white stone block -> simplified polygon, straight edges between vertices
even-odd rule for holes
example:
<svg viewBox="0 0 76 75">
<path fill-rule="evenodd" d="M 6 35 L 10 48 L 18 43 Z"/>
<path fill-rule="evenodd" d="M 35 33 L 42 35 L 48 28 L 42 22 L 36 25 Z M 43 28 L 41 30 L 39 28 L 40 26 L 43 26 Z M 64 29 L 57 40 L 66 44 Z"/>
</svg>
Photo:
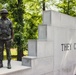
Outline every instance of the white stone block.
<svg viewBox="0 0 76 75">
<path fill-rule="evenodd" d="M 72 23 L 70 27 L 74 29 L 76 29 L 76 17 L 73 17 L 73 21 L 71 20 Z"/>
<path fill-rule="evenodd" d="M 44 11 L 43 14 L 43 24 L 50 25 L 59 25 L 60 27 L 61 16 L 59 12 L 51 11 Z"/>
<path fill-rule="evenodd" d="M 51 25 L 54 26 L 59 26 L 57 27 L 61 26 L 60 22 L 61 24 L 61 13 L 55 11 L 51 11 Z"/>
<path fill-rule="evenodd" d="M 67 15 L 63 14 L 61 14 L 61 20 L 60 25 L 66 27 L 68 27 L 69 28 L 72 23 L 71 24 L 70 19 L 71 17 Z"/>
<path fill-rule="evenodd" d="M 23 57 L 22 60 L 22 64 L 23 66 L 27 66 L 31 67 L 31 59 L 28 59 Z"/>
<path fill-rule="evenodd" d="M 61 17 L 60 26 L 63 27 L 74 29 L 76 29 L 76 25 L 75 27 L 76 22 L 76 18 L 68 15 L 62 14 L 61 13 Z M 55 26 L 56 26 L 56 25 L 55 24 Z"/>
<path fill-rule="evenodd" d="M 29 56 L 33 56 L 42 57 L 53 56 L 53 42 L 52 41 L 42 40 L 30 40 L 28 44 L 28 54 Z"/>
<path fill-rule="evenodd" d="M 73 75 L 74 69 L 73 67 L 76 62 L 75 56 L 76 58 L 76 52 L 75 48 L 76 48 L 74 43 L 76 42 L 76 30 L 75 29 L 71 29 L 62 27 L 54 27 L 54 72 L 55 74 L 53 75 L 59 75 L 60 72 L 60 75 Z M 66 51 L 65 48 L 63 48 L 61 44 L 69 44 L 68 47 L 68 48 Z"/>
<path fill-rule="evenodd" d="M 34 61 L 34 65 L 33 70 L 35 70 L 34 73 L 36 74 L 37 72 L 37 75 L 45 74 L 53 71 L 53 64 L 54 60 L 53 62 L 53 57 L 45 57 L 47 58 L 42 57 L 44 58 L 39 58 Z"/>
<path fill-rule="evenodd" d="M 46 75 L 54 75 L 53 72 L 54 71 L 44 74 Z"/>
<path fill-rule="evenodd" d="M 28 55 L 31 56 L 37 56 L 37 40 L 28 40 Z"/>
<path fill-rule="evenodd" d="M 43 14 L 43 24 L 50 25 L 51 25 L 51 11 L 44 11 Z"/>
<path fill-rule="evenodd" d="M 75 26 L 76 22 L 76 18 L 74 17 L 72 17 L 68 15 L 60 13 L 56 11 L 50 10 L 52 11 L 48 10 L 50 11 L 44 11 L 43 14 L 43 24 L 50 25 L 58 27 L 63 27 L 67 28 L 65 27 L 76 29 L 76 24 Z"/>
<path fill-rule="evenodd" d="M 53 26 L 45 25 L 40 25 L 38 29 L 38 34 L 39 32 L 38 36 L 39 35 L 38 39 L 42 40 L 41 39 L 43 40 L 44 39 L 51 41 L 53 41 L 54 35 L 53 36 L 54 32 L 54 27 Z"/>
<path fill-rule="evenodd" d="M 37 40 L 37 57 L 42 57 L 53 56 L 53 42 L 51 41 L 45 41 L 47 40 L 43 41 L 45 40 L 40 41 L 42 40 Z"/>
<path fill-rule="evenodd" d="M 26 63 L 26 59 L 32 60 L 31 61 L 31 71 L 30 72 L 32 73 L 27 72 L 24 73 L 26 74 L 27 73 L 27 75 L 36 75 L 40 75 L 52 72 L 53 70 L 53 64 L 54 60 L 53 62 L 53 57 L 49 57 L 43 58 L 45 57 L 41 58 L 30 57 L 26 56 L 28 57 L 23 57 L 23 61 L 22 62 L 24 66 L 30 66 L 26 64 L 29 64 L 29 62 Z M 24 63 L 25 61 L 25 65 Z M 28 74 L 28 73 L 29 73 L 30 74 Z"/>
<path fill-rule="evenodd" d="M 41 74 L 42 75 L 54 75 L 53 72 L 47 72 L 49 73 Z"/>
<path fill-rule="evenodd" d="M 39 38 L 36 40 L 30 40 L 28 43 L 28 45 L 29 55 L 33 56 L 37 56 L 37 59 L 34 60 L 32 59 L 27 58 L 22 62 L 26 62 L 23 64 L 28 64 L 26 65 L 31 66 L 32 64 L 32 69 L 31 73 L 27 73 L 25 74 L 32 75 L 52 75 L 50 74 L 55 75 L 75 75 L 76 73 L 76 58 L 75 60 L 76 54 L 76 27 L 75 29 L 76 20 L 75 18 L 64 14 L 53 11 L 44 11 L 43 14 L 43 25 L 39 26 Z M 65 44 L 65 48 L 64 46 Z"/>
<path fill-rule="evenodd" d="M 54 75 L 61 75 L 63 74 L 60 74 L 60 70 L 56 70 L 56 72 L 54 69 Z"/>
<path fill-rule="evenodd" d="M 23 56 L 22 59 L 22 65 L 24 66 L 33 67 L 33 62 L 35 58 L 36 60 L 36 57 L 28 56 Z"/>
<path fill-rule="evenodd" d="M 54 27 L 52 26 L 47 26 L 47 40 L 50 41 L 54 41 Z"/>
<path fill-rule="evenodd" d="M 38 30 L 38 38 L 41 39 L 47 39 L 47 26 L 45 25 L 39 25 Z"/>
</svg>

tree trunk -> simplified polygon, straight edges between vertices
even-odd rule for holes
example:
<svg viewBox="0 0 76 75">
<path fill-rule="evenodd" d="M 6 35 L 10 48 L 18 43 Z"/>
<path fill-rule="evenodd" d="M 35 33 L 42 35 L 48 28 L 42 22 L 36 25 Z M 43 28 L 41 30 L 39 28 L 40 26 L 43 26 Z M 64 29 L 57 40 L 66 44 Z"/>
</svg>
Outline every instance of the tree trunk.
<svg viewBox="0 0 76 75">
<path fill-rule="evenodd" d="M 70 8 L 69 9 L 70 0 L 68 0 L 67 4 L 68 2 L 67 7 L 67 13 L 69 16 L 69 12 Z"/>
<path fill-rule="evenodd" d="M 43 0 L 43 11 L 45 11 L 45 0 Z"/>
<path fill-rule="evenodd" d="M 23 12 L 20 11 L 24 10 L 20 8 L 23 3 L 22 4 L 22 0 L 18 0 L 18 11 L 17 9 L 18 15 L 17 13 L 18 17 L 18 20 L 17 20 L 20 25 L 21 25 L 18 30 L 20 31 L 18 32 L 23 32 L 23 26 L 24 28 L 23 19 Z M 22 37 L 21 37 L 17 40 L 18 42 L 17 55 L 17 60 L 20 61 L 22 60 L 23 52 L 22 44 L 21 41 Z M 20 36 L 21 36 L 21 35 L 20 34 Z"/>
<path fill-rule="evenodd" d="M 22 61 L 23 51 L 22 49 L 21 51 L 19 46 L 17 49 L 17 59 L 18 61 Z"/>
</svg>

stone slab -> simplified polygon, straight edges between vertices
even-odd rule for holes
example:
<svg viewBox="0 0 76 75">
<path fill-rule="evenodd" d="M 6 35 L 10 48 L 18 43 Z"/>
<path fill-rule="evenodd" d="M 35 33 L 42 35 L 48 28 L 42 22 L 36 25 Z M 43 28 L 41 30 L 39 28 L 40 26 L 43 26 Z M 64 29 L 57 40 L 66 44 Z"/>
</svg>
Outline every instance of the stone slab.
<svg viewBox="0 0 76 75">
<path fill-rule="evenodd" d="M 4 64 L 3 68 L 0 68 L 0 75 L 8 75 L 9 74 L 10 75 L 12 73 L 18 72 L 23 70 L 30 69 L 30 67 L 22 66 L 22 62 L 18 61 L 13 61 L 12 59 L 11 63 L 12 67 L 11 69 L 7 69 L 7 61 L 3 61 L 3 66 Z"/>
<path fill-rule="evenodd" d="M 76 29 L 76 24 L 75 26 L 76 22 L 76 18 L 65 14 L 60 13 L 56 11 L 50 10 L 46 11 L 44 11 L 43 14 L 43 24 L 48 25 L 60 27 L 64 27 L 67 28 L 65 27 Z"/>
<path fill-rule="evenodd" d="M 53 42 L 52 41 L 42 40 L 36 39 L 38 40 L 30 40 L 28 46 L 29 46 L 28 51 L 29 49 L 28 54 L 30 56 L 36 56 L 37 58 L 44 57 L 53 56 Z"/>
<path fill-rule="evenodd" d="M 30 40 L 32 39 L 28 40 L 28 56 L 37 56 L 37 40 Z"/>
<path fill-rule="evenodd" d="M 25 66 L 33 67 L 33 65 L 32 64 L 34 59 L 36 59 L 36 57 L 32 56 L 23 56 L 22 59 L 22 65 Z"/>
<path fill-rule="evenodd" d="M 76 54 L 76 48 L 75 50 L 76 46 L 75 47 L 76 39 L 76 30 L 75 29 L 71 29 L 62 27 L 54 27 L 54 72 L 55 74 L 53 75 L 73 75 L 74 70 L 74 66 L 76 62 L 76 58 L 75 60 Z M 62 45 L 63 43 L 65 46 L 64 48 Z M 67 46 L 68 44 L 68 48 Z"/>
<path fill-rule="evenodd" d="M 46 41 L 48 40 L 42 41 L 44 40 L 40 41 L 42 40 L 37 40 L 37 56 L 38 58 L 43 57 L 53 56 L 54 54 L 53 55 L 54 49 L 53 48 L 54 44 L 53 41 Z"/>
<path fill-rule="evenodd" d="M 45 57 L 47 58 L 41 57 L 43 58 L 38 58 L 33 61 L 33 68 L 32 68 L 34 72 L 35 75 L 37 72 L 37 75 L 45 74 L 53 71 L 53 66 L 54 64 L 53 57 Z"/>
</svg>

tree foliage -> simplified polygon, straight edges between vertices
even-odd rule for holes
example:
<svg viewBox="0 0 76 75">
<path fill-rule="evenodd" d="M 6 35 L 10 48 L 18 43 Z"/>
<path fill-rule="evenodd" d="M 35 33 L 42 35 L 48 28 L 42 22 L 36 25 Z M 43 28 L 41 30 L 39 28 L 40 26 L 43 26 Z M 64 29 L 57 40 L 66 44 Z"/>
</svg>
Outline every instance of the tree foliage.
<svg viewBox="0 0 76 75">
<path fill-rule="evenodd" d="M 46 4 L 47 1 L 51 1 L 49 0 L 0 0 L 0 9 L 3 8 L 7 8 L 9 12 L 9 16 L 8 17 L 12 20 L 14 29 L 14 46 L 12 46 L 17 48 L 18 55 L 17 56 L 18 60 L 21 60 L 22 54 L 23 56 L 22 51 L 27 49 L 27 45 L 28 39 L 37 39 L 38 37 L 38 24 L 39 26 L 42 22 L 42 15 L 41 17 L 42 13 L 42 12 L 45 7 L 47 8 L 48 6 Z M 44 8 L 43 7 L 44 4 Z"/>
<path fill-rule="evenodd" d="M 41 8 L 42 10 L 41 6 L 41 2 L 40 4 L 41 0 L 37 1 L 39 0 L 29 0 L 31 1 L 27 0 L 4 0 L 6 1 L 0 0 L 0 4 L 1 8 L 0 9 L 3 8 L 7 8 L 9 12 L 9 16 L 12 21 L 13 21 L 14 33 L 14 47 L 17 47 L 18 55 L 17 55 L 19 59 L 17 60 L 21 60 L 22 55 L 22 51 L 26 49 L 27 49 L 27 40 L 30 39 L 34 39 L 38 38 L 38 33 L 37 28 L 38 30 L 38 25 L 41 24 L 42 20 L 41 13 Z"/>
<path fill-rule="evenodd" d="M 58 8 L 60 12 L 73 16 L 76 16 L 76 0 L 60 0 L 62 1 L 58 1 L 60 2 L 55 5 L 58 7 Z"/>
</svg>

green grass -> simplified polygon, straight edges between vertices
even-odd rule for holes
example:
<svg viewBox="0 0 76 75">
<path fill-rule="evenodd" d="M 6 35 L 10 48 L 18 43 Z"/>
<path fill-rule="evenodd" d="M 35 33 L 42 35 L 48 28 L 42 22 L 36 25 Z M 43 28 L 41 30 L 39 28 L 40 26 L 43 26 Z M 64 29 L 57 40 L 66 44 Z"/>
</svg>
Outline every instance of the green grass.
<svg viewBox="0 0 76 75">
<path fill-rule="evenodd" d="M 11 49 L 11 55 L 13 60 L 16 60 L 17 54 L 17 49 L 15 48 L 13 49 Z M 23 51 L 23 53 L 26 57 L 28 55 L 28 51 L 24 50 L 26 51 Z M 6 58 L 6 50 L 4 50 L 4 61 Z"/>
<path fill-rule="evenodd" d="M 17 49 L 15 48 L 13 49 L 11 49 L 11 55 L 14 55 L 12 56 L 17 55 Z M 24 55 L 28 55 L 28 51 L 24 50 L 26 51 L 23 51 Z M 6 55 L 6 50 L 4 50 L 4 55 Z"/>
</svg>

